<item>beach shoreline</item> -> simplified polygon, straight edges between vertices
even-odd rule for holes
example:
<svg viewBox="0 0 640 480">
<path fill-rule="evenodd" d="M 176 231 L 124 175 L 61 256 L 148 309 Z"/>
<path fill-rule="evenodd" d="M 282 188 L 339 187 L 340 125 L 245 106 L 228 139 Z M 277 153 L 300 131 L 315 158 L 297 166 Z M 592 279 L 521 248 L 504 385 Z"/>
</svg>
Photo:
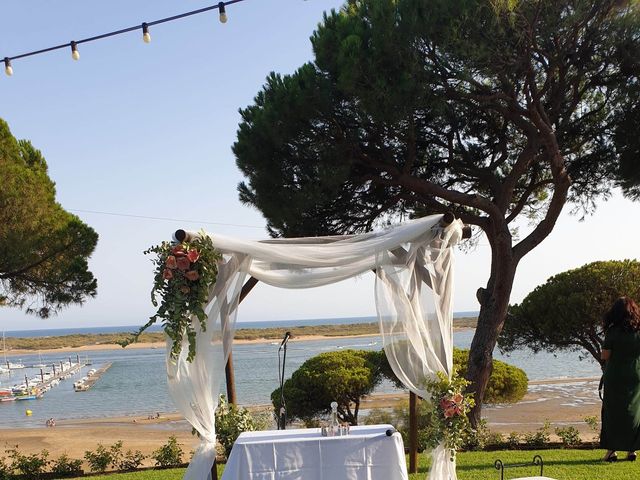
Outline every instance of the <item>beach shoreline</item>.
<svg viewBox="0 0 640 480">
<path fill-rule="evenodd" d="M 73 458 L 83 458 L 85 450 L 94 450 L 100 444 L 108 446 L 122 440 L 124 449 L 139 450 L 147 456 L 168 441 L 169 436 L 175 435 L 186 454 L 197 447 L 199 439 L 191 434 L 191 427 L 178 412 L 161 413 L 159 418 L 154 418 L 153 411 L 146 415 L 76 419 L 56 419 L 56 427 L 0 428 L 0 458 L 5 450 L 17 446 L 24 454 L 37 453 L 44 449 L 50 452 L 50 459 L 66 454 Z M 543 427 L 545 420 L 550 422 L 552 440 L 557 440 L 553 428 L 571 426 L 576 427 L 585 441 L 593 441 L 595 434 L 585 422 L 585 417 L 600 417 L 600 402 L 597 396 L 597 378 L 585 378 L 567 379 L 563 378 L 530 382 L 529 391 L 521 401 L 515 404 L 484 406 L 483 415 L 490 430 L 506 436 L 513 432 L 523 433 L 536 431 Z M 364 398 L 360 407 L 362 411 L 378 408 L 388 409 L 408 401 L 408 393 L 398 392 L 372 395 Z M 268 405 L 246 407 L 251 410 L 270 409 Z M 148 459 L 144 465 L 150 465 L 154 462 Z"/>
<path fill-rule="evenodd" d="M 39 353 L 43 354 L 60 353 L 82 353 L 90 351 L 118 350 L 124 348 L 120 345 L 111 343 L 100 343 L 100 344 L 77 346 L 79 347 L 63 347 L 59 348 L 31 350 L 32 349 L 7 349 L 6 353 L 7 357 L 13 357 L 23 355 L 29 355 Z M 334 339 L 355 338 L 372 337 L 379 336 L 379 334 L 362 334 L 360 335 L 299 335 L 290 339 L 288 343 Z M 142 342 L 128 345 L 125 349 L 133 350 L 138 349 L 166 349 L 166 342 Z M 280 343 L 280 339 L 266 338 L 257 338 L 255 339 L 235 339 L 233 343 L 237 345 L 256 344 L 265 344 Z M 471 328 L 463 327 L 455 327 L 454 332 L 472 330 Z"/>
</svg>

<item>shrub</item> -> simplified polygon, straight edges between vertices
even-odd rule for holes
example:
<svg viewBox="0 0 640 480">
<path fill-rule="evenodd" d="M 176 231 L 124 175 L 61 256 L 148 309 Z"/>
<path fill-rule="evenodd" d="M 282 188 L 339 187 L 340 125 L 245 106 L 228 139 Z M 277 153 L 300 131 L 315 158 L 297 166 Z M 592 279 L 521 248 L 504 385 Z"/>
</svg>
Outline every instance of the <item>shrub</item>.
<svg viewBox="0 0 640 480">
<path fill-rule="evenodd" d="M 240 434 L 245 431 L 255 431 L 266 422 L 261 422 L 254 418 L 247 409 L 233 404 L 228 403 L 224 395 L 220 395 L 218 408 L 215 413 L 216 431 L 217 441 L 223 446 L 225 454 L 228 457 L 235 441 Z"/>
<path fill-rule="evenodd" d="M 126 471 L 130 471 L 135 470 L 141 466 L 143 461 L 148 457 L 138 450 L 133 451 L 128 449 L 123 456 L 119 461 L 117 465 L 118 470 Z"/>
<path fill-rule="evenodd" d="M 524 434 L 524 440 L 527 445 L 535 447 L 539 447 L 543 446 L 550 441 L 550 423 L 547 419 L 542 427 L 535 432 L 528 432 Z"/>
<path fill-rule="evenodd" d="M 122 452 L 123 442 L 119 441 L 109 447 L 110 457 L 110 463 L 113 469 L 117 470 L 119 469 L 119 465 L 122 459 Z"/>
<path fill-rule="evenodd" d="M 113 461 L 113 457 L 112 450 L 107 449 L 105 446 L 99 443 L 95 451 L 85 451 L 84 457 L 89 465 L 91 471 L 100 473 L 105 472 L 108 467 Z"/>
<path fill-rule="evenodd" d="M 528 384 L 528 379 L 525 372 L 519 368 L 498 360 L 493 360 L 492 372 L 489 379 L 483 400 L 483 403 L 515 403 L 521 400 L 527 392 Z M 454 355 L 453 359 L 455 368 L 462 376 L 467 371 L 469 350 L 454 349 Z"/>
<path fill-rule="evenodd" d="M 522 439 L 520 434 L 518 432 L 512 431 L 514 432 L 510 432 L 506 439 L 506 443 L 509 448 L 517 448 L 520 444 Z"/>
<path fill-rule="evenodd" d="M 463 446 L 463 450 L 483 450 L 488 447 L 502 445 L 504 442 L 502 435 L 496 432 L 491 432 L 487 425 L 487 421 L 485 419 L 481 419 L 476 429 L 472 429 L 467 432 Z"/>
<path fill-rule="evenodd" d="M 305 361 L 284 384 L 284 396 L 287 406 L 288 418 L 304 420 L 329 414 L 331 410 L 330 404 L 334 401 L 338 403 L 337 415 L 340 422 L 358 425 L 358 414 L 362 397 L 371 393 L 384 378 L 381 361 L 386 359 L 383 351 L 346 350 L 324 352 Z M 281 395 L 279 387 L 271 393 L 271 399 L 276 415 L 280 411 Z"/>
<path fill-rule="evenodd" d="M 372 409 L 369 414 L 364 419 L 364 424 L 378 424 L 382 423 L 394 425 L 396 429 L 401 435 L 405 445 L 409 445 L 409 405 L 408 401 L 402 401 L 391 410 L 377 409 Z M 427 449 L 428 445 L 433 444 L 433 439 L 436 433 L 433 428 L 431 420 L 431 411 L 426 401 L 418 401 L 417 424 L 418 430 L 417 449 L 420 453 Z"/>
<path fill-rule="evenodd" d="M 63 454 L 52 462 L 51 472 L 55 474 L 56 477 L 75 477 L 79 476 L 83 474 L 82 465 L 82 460 L 78 459 L 73 459 L 69 458 L 67 454 Z M 0 475 L 0 479 L 2 478 Z"/>
<path fill-rule="evenodd" d="M 155 466 L 168 467 L 178 466 L 182 464 L 183 451 L 177 441 L 176 437 L 171 435 L 167 443 L 156 450 L 152 452 L 151 458 L 155 460 Z"/>
<path fill-rule="evenodd" d="M 597 417 L 595 416 L 588 416 L 584 418 L 584 420 L 587 424 L 594 435 L 594 436 L 593 440 L 598 441 L 600 437 L 600 425 Z"/>
<path fill-rule="evenodd" d="M 554 430 L 556 434 L 561 440 L 562 446 L 569 447 L 579 445 L 581 442 L 580 433 L 575 427 L 571 426 L 561 428 L 559 427 Z"/>
<path fill-rule="evenodd" d="M 111 464 L 114 469 L 124 471 L 130 471 L 139 468 L 143 461 L 148 457 L 138 450 L 134 451 L 128 450 L 123 454 L 123 441 L 119 441 L 110 447 L 111 459 Z"/>
<path fill-rule="evenodd" d="M 12 470 L 8 464 L 7 466 L 6 460 L 4 457 L 0 457 L 0 480 L 7 480 L 11 477 Z"/>
<path fill-rule="evenodd" d="M 17 449 L 17 444 L 16 447 L 7 451 L 12 462 L 10 468 L 12 471 L 16 471 L 20 475 L 29 479 L 39 479 L 46 470 L 50 462 L 48 459 L 49 453 L 47 450 L 42 450 L 40 454 L 22 455 Z"/>
</svg>

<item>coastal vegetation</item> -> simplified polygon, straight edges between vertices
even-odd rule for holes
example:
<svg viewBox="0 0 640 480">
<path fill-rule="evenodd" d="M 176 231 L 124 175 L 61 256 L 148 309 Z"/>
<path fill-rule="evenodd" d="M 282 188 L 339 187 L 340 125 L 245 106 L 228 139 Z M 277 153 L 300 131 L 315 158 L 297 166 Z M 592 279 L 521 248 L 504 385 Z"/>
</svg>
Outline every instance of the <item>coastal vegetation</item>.
<svg viewBox="0 0 640 480">
<path fill-rule="evenodd" d="M 234 336 L 235 340 L 248 340 L 253 341 L 266 340 L 281 340 L 287 330 L 292 333 L 292 338 L 310 336 L 319 336 L 334 337 L 341 336 L 374 335 L 379 334 L 379 327 L 377 323 L 355 323 L 357 324 L 305 326 L 281 328 L 243 328 L 237 329 Z M 88 347 L 95 345 L 115 345 L 130 338 L 131 333 L 127 332 L 120 333 L 98 334 L 75 334 L 59 336 L 35 337 L 6 337 L 6 345 L 8 354 L 12 350 L 36 350 Z M 138 341 L 142 343 L 150 343 L 165 342 L 165 335 L 161 332 L 146 332 L 140 335 Z M 476 318 L 472 317 L 454 318 L 454 328 L 475 328 Z"/>
<path fill-rule="evenodd" d="M 329 413 L 331 401 L 336 401 L 338 405 L 337 413 L 340 421 L 357 426 L 361 399 L 372 392 L 375 387 L 385 378 L 392 381 L 399 389 L 404 387 L 394 374 L 383 351 L 347 350 L 340 350 L 317 355 L 305 361 L 284 384 L 284 395 L 289 419 L 297 418 L 309 425 L 317 424 L 322 417 Z M 494 359 L 492 371 L 483 399 L 484 403 L 515 403 L 522 399 L 527 391 L 528 379 L 524 371 L 519 368 Z M 454 349 L 454 368 L 456 372 L 464 372 L 469 358 L 469 350 Z M 281 404 L 281 391 L 279 387 L 272 392 L 271 398 L 275 413 L 279 412 Z M 429 441 L 431 421 L 425 413 L 424 429 L 426 433 L 425 441 Z"/>
<path fill-rule="evenodd" d="M 618 297 L 626 296 L 640 302 L 640 262 L 636 260 L 622 260 L 618 261 L 597 261 L 553 276 L 526 296 L 521 303 L 510 307 L 508 316 L 498 342 L 500 349 L 507 352 L 522 348 L 528 348 L 536 353 L 542 350 L 550 352 L 565 351 L 577 351 L 586 357 L 590 356 L 604 367 L 601 353 L 604 337 L 602 318 Z"/>
<path fill-rule="evenodd" d="M 554 1 L 364 0 L 347 2 L 343 8 L 326 14 L 311 38 L 314 58 L 291 74 L 271 73 L 251 104 L 243 110 L 233 153 L 245 179 L 239 186 L 239 200 L 262 211 L 272 237 L 336 235 L 363 232 L 402 218 L 450 211 L 485 235 L 491 250 L 490 276 L 477 292 L 480 311 L 468 365 L 469 390 L 483 398 L 491 370 L 492 354 L 507 314 L 512 288 L 520 262 L 550 235 L 567 203 L 578 213 L 592 212 L 598 200 L 608 198 L 616 185 L 632 198 L 639 198 L 638 140 L 640 52 L 638 2 L 631 1 L 558 0 Z M 472 419 L 479 422 L 481 402 L 477 400 Z M 526 235 L 519 227 L 528 222 Z"/>
<path fill-rule="evenodd" d="M 330 405 L 333 401 L 337 402 L 337 415 L 340 422 L 358 426 L 358 414 L 362 397 L 371 393 L 384 377 L 382 365 L 384 353 L 380 351 L 353 350 L 352 349 L 321 353 L 305 361 L 284 384 L 284 395 L 289 419 L 299 418 L 309 425 L 320 416 L 330 412 Z M 281 388 L 272 391 L 271 397 L 275 413 L 279 412 L 281 405 Z"/>
<path fill-rule="evenodd" d="M 500 476 L 494 467 L 495 459 L 501 459 L 505 464 L 520 463 L 530 463 L 535 455 L 541 455 L 544 461 L 544 475 L 553 478 L 579 480 L 636 480 L 640 471 L 640 466 L 635 462 L 619 462 L 613 465 L 600 461 L 601 451 L 590 448 L 568 449 L 553 445 L 549 448 L 529 450 L 515 450 L 502 448 L 498 450 L 460 452 L 456 455 L 458 480 L 494 480 Z M 174 468 L 172 469 L 149 469 L 127 473 L 108 473 L 99 476 L 100 480 L 181 480 L 186 468 Z M 427 473 L 431 460 L 429 455 L 420 455 L 418 459 L 418 473 L 408 475 L 410 480 L 423 480 Z M 510 467 L 508 478 L 537 475 L 540 467 Z M 0 469 L 0 480 L 18 480 L 20 477 L 4 475 Z M 43 474 L 39 478 L 70 478 L 70 476 L 62 476 Z M 218 478 L 222 477 L 225 465 L 218 463 Z M 83 478 L 77 473 L 71 478 Z"/>
<path fill-rule="evenodd" d="M 69 304 L 80 304 L 97 293 L 97 282 L 88 267 L 88 259 L 95 249 L 98 239 L 97 233 L 76 216 L 64 210 L 56 200 L 55 184 L 49 177 L 47 164 L 43 155 L 27 140 L 18 140 L 12 135 L 6 122 L 0 119 L 0 176 L 2 183 L 0 190 L 0 306 L 16 307 L 45 319 Z"/>
</svg>

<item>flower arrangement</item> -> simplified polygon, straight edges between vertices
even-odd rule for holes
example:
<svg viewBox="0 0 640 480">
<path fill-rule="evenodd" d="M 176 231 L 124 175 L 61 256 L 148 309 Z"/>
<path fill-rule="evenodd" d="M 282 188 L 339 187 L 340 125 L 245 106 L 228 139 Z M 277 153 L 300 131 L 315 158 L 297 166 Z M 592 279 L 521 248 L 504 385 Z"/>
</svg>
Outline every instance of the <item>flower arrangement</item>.
<svg viewBox="0 0 640 480">
<path fill-rule="evenodd" d="M 437 372 L 437 379 L 427 382 L 426 389 L 429 393 L 431 398 L 430 410 L 431 424 L 430 446 L 434 448 L 441 443 L 450 451 L 452 461 L 455 457 L 455 452 L 460 449 L 470 428 L 470 424 L 467 415 L 475 403 L 473 397 L 462 393 L 469 382 L 455 372 L 450 380 L 443 372 Z"/>
<path fill-rule="evenodd" d="M 156 256 L 152 261 L 155 266 L 154 282 L 151 294 L 151 302 L 158 310 L 143 327 L 130 339 L 123 343 L 123 347 L 137 340 L 140 334 L 159 320 L 163 323 L 165 333 L 173 340 L 171 356 L 175 358 L 181 353 L 183 337 L 187 336 L 189 343 L 188 361 L 192 361 L 196 352 L 195 339 L 196 333 L 192 324 L 192 318 L 196 317 L 204 331 L 207 317 L 203 307 L 208 299 L 209 286 L 216 282 L 217 274 L 217 263 L 222 257 L 215 249 L 211 238 L 204 233 L 188 241 L 177 244 L 165 241 L 144 251 L 144 254 L 155 254 Z"/>
</svg>

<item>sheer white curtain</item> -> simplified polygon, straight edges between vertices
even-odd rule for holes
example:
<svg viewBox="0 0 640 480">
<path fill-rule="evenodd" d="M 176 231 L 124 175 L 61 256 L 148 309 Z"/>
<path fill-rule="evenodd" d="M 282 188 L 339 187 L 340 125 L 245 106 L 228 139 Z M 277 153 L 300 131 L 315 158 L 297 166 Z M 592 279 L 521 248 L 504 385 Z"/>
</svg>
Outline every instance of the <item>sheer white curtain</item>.
<svg viewBox="0 0 640 480">
<path fill-rule="evenodd" d="M 201 435 L 202 441 L 184 477 L 189 480 L 203 480 L 211 467 L 214 459 L 215 429 L 214 412 L 233 335 L 239 295 L 244 278 L 248 274 L 269 285 L 285 288 L 309 288 L 337 282 L 372 270 L 376 272 L 376 304 L 386 354 L 394 371 L 406 386 L 419 395 L 425 397 L 424 382 L 439 370 L 451 375 L 452 357 L 452 246 L 461 238 L 462 222 L 456 221 L 446 227 L 440 226 L 441 214 L 419 219 L 382 231 L 337 240 L 320 237 L 316 239 L 278 239 L 260 242 L 236 239 L 219 235 L 211 235 L 214 245 L 223 255 L 216 284 L 212 286 L 208 306 L 208 325 L 206 331 L 197 330 L 197 353 L 193 364 L 186 361 L 186 347 L 175 363 L 167 353 L 169 390 L 179 410 Z M 450 462 L 443 448 L 438 447 L 429 478 L 440 480 L 455 479 L 455 465 Z"/>
<path fill-rule="evenodd" d="M 425 381 L 434 379 L 436 372 L 441 371 L 451 377 L 453 364 L 453 329 L 452 325 L 453 257 L 451 246 L 458 242 L 462 232 L 460 223 L 442 231 L 439 235 L 424 239 L 424 243 L 412 242 L 382 254 L 385 258 L 376 272 L 376 305 L 385 354 L 394 372 L 404 385 L 417 395 L 428 400 L 429 395 L 425 388 Z M 441 444 L 432 451 L 432 463 L 429 480 L 457 480 L 456 466 L 447 449 Z M 394 263 L 392 257 L 404 259 L 404 263 Z"/>
</svg>

